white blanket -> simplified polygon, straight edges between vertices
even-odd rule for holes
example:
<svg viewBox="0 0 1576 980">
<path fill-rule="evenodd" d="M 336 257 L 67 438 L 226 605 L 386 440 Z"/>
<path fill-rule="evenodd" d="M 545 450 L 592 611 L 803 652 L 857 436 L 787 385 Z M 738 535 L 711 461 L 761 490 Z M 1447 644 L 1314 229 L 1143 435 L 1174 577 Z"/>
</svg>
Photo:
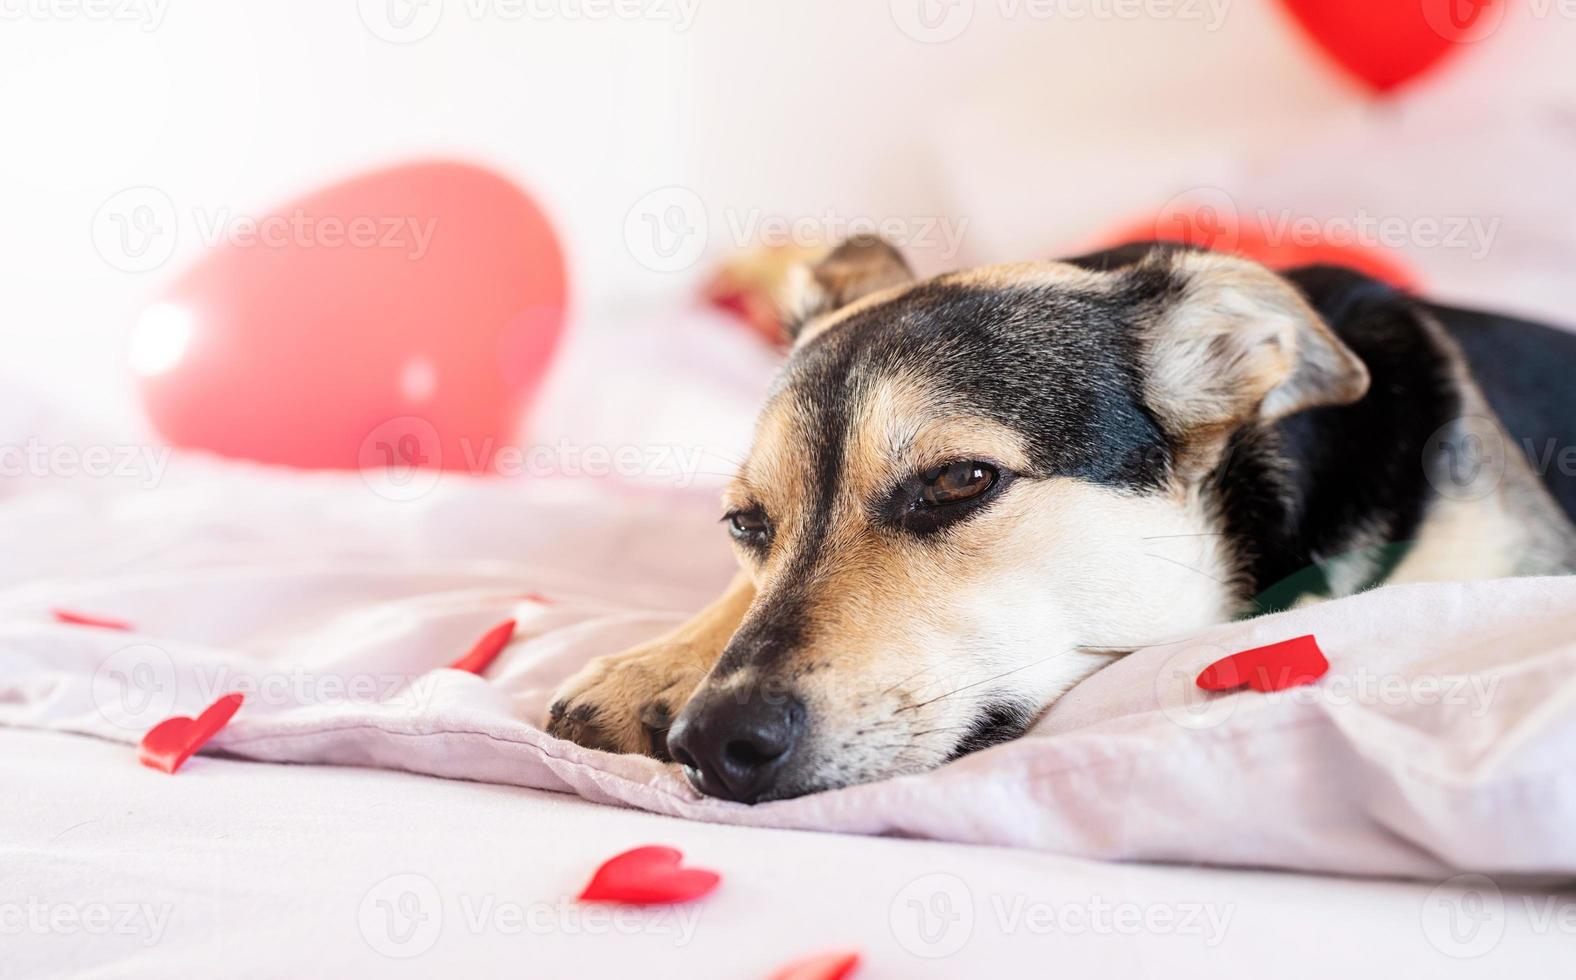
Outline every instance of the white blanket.
<svg viewBox="0 0 1576 980">
<path fill-rule="evenodd" d="M 538 728 L 554 684 L 586 660 L 657 633 L 724 583 L 730 566 L 708 494 L 634 494 L 590 481 L 484 481 L 448 476 L 415 501 L 383 499 L 357 475 L 306 475 L 177 457 L 155 491 L 80 490 L 74 483 L 12 499 L 0 511 L 0 531 L 16 547 L 0 604 L 0 724 L 86 733 L 130 743 L 168 714 L 192 714 L 230 689 L 248 694 L 247 704 L 209 747 L 248 759 L 378 766 L 578 793 L 589 799 L 717 822 L 914 836 L 1036 848 L 1087 856 L 1281 867 L 1358 874 L 1433 876 L 1466 870 L 1534 877 L 1576 874 L 1576 578 L 1398 588 L 1217 629 L 1177 644 L 1138 652 L 1095 676 L 1057 705 L 1030 736 L 921 775 L 751 808 L 696 796 L 675 769 L 645 758 L 602 754 L 550 738 Z M 1315 687 L 1279 694 L 1202 695 L 1191 680 L 1210 661 L 1236 650 L 1308 632 L 1318 635 L 1333 668 Z M 521 622 L 516 640 L 484 678 L 442 669 L 493 623 L 511 615 Z M 133 633 L 51 622 L 55 607 L 127 620 Z M 49 579 L 61 562 L 97 570 Z"/>
</svg>

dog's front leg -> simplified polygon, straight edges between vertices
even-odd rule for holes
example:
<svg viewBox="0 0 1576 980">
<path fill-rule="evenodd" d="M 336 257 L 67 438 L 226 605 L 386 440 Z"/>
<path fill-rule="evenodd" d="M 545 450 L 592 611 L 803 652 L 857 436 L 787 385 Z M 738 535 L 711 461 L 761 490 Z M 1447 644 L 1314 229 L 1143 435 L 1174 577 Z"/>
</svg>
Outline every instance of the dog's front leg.
<svg viewBox="0 0 1576 980">
<path fill-rule="evenodd" d="M 551 735 L 604 751 L 648 754 L 667 761 L 666 733 L 671 722 L 711 668 L 741 622 L 756 592 L 749 578 L 741 572 L 723 595 L 692 619 L 666 635 L 623 653 L 594 659 L 559 688 L 551 705 L 547 729 Z"/>
</svg>

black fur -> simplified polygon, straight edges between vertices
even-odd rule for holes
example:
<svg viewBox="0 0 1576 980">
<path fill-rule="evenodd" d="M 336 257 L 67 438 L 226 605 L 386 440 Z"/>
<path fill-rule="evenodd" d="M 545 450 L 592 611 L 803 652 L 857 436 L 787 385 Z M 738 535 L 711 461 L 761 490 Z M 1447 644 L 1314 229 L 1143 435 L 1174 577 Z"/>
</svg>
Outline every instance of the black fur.
<svg viewBox="0 0 1576 980">
<path fill-rule="evenodd" d="M 1262 612 L 1284 607 L 1305 591 L 1328 592 L 1315 562 L 1344 555 L 1375 540 L 1396 543 L 1413 541 L 1434 493 L 1424 467 L 1429 438 L 1461 413 L 1461 400 L 1446 354 L 1425 330 L 1410 299 L 1392 288 L 1343 268 L 1311 267 L 1285 273 L 1336 333 L 1367 365 L 1373 382 L 1367 396 L 1351 406 L 1316 409 L 1293 415 L 1269 429 L 1247 429 L 1236 439 L 1219 480 L 1227 526 L 1250 565 L 1250 589 Z"/>
<path fill-rule="evenodd" d="M 1337 335 L 1366 363 L 1373 379 L 1369 394 L 1355 405 L 1306 411 L 1269 428 L 1252 428 L 1239 433 L 1216 480 L 1228 530 L 1245 561 L 1245 585 L 1259 612 L 1282 608 L 1304 593 L 1329 591 L 1316 562 L 1380 540 L 1398 560 L 1437 495 L 1427 479 L 1426 458 L 1432 436 L 1463 412 L 1461 394 L 1446 350 L 1418 318 L 1426 311 L 1462 349 L 1473 377 L 1516 442 L 1534 451 L 1534 467 L 1569 516 L 1576 520 L 1576 474 L 1562 470 L 1559 453 L 1576 444 L 1576 335 L 1515 319 L 1425 303 L 1375 279 L 1342 267 L 1312 266 L 1283 271 Z M 1160 245 L 1135 243 L 1071 261 L 1084 267 L 1110 271 L 1134 265 Z M 1372 578 L 1380 581 L 1388 568 L 1381 563 Z"/>
<path fill-rule="evenodd" d="M 1432 304 L 1423 304 L 1438 320 L 1466 355 L 1475 379 L 1495 412 L 1548 488 L 1571 518 L 1576 521 L 1576 334 L 1517 319 Z"/>
<path fill-rule="evenodd" d="M 721 659 L 718 672 L 775 663 L 797 646 L 814 605 L 809 599 L 826 557 L 827 525 L 844 466 L 843 454 L 853 420 L 847 411 L 869 383 L 896 374 L 920 374 L 935 386 L 940 410 L 985 415 L 1027 436 L 1033 477 L 1073 477 L 1138 493 L 1164 486 L 1179 447 L 1172 443 L 1143 395 L 1139 327 L 1178 297 L 1185 286 L 1165 264 L 1139 261 L 1161 245 L 1138 243 L 1070 261 L 1089 269 L 1126 272 L 1113 291 L 1081 291 L 1064 285 L 987 287 L 937 281 L 921 284 L 889 301 L 855 314 L 795 351 L 773 397 L 801 399 L 812 408 L 815 491 L 791 573 L 770 596 L 762 596 Z M 1461 343 L 1491 402 L 1517 438 L 1576 446 L 1576 400 L 1566 372 L 1576 369 L 1576 338 L 1507 319 L 1429 305 L 1352 270 L 1314 265 L 1282 273 L 1367 366 L 1373 379 L 1369 394 L 1352 406 L 1316 409 L 1238 432 L 1213 480 L 1226 532 L 1241 560 L 1239 595 L 1262 611 L 1283 607 L 1304 591 L 1326 591 L 1319 562 L 1378 544 L 1402 548 L 1415 537 L 1434 495 L 1424 460 L 1431 437 L 1463 411 L 1449 353 L 1419 318 L 1427 310 Z M 1549 465 L 1543 475 L 1568 511 L 1576 512 L 1576 479 Z"/>
</svg>

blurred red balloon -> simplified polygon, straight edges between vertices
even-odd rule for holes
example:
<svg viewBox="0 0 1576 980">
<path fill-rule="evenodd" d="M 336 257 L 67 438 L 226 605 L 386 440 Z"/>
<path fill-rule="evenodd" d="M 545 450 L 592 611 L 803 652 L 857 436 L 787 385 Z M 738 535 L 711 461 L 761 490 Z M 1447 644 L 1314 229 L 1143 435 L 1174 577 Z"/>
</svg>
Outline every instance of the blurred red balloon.
<svg viewBox="0 0 1576 980">
<path fill-rule="evenodd" d="M 1155 221 L 1131 226 L 1100 240 L 1095 247 L 1106 248 L 1128 242 L 1155 240 L 1180 242 L 1218 251 L 1238 254 L 1276 269 L 1316 264 L 1345 266 L 1409 291 L 1417 291 L 1421 280 L 1394 251 L 1371 245 L 1310 239 L 1304 234 L 1287 229 L 1280 235 L 1271 234 L 1255 223 L 1241 223 L 1206 204 L 1191 207 L 1171 206 Z"/>
<path fill-rule="evenodd" d="M 567 289 L 563 255 L 546 216 L 520 189 L 494 173 L 458 163 L 417 163 L 374 172 L 308 195 L 255 220 L 230 219 L 221 241 L 140 317 L 132 338 L 132 360 L 150 418 L 170 443 L 253 460 L 304 467 L 432 466 L 481 471 L 515 434 L 530 396 L 542 378 L 563 326 Z"/>
<path fill-rule="evenodd" d="M 1410 81 L 1469 44 L 1482 40 L 1498 30 L 1509 0 L 1284 0 L 1285 6 L 1309 37 L 1341 67 L 1379 93 L 1386 93 Z"/>
</svg>

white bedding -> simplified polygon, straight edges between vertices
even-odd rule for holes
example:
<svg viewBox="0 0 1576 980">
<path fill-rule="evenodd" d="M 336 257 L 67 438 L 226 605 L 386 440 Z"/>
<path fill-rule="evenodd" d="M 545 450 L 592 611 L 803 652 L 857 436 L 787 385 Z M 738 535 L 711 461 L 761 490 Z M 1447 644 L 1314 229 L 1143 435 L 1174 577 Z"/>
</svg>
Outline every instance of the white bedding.
<svg viewBox="0 0 1576 980">
<path fill-rule="evenodd" d="M 1024 969 L 1119 976 L 1477 975 L 1484 967 L 1550 976 L 1576 952 L 1576 904 L 1522 887 L 1520 876 L 1571 872 L 1571 582 L 1528 582 L 1370 597 L 1223 629 L 1175 650 L 1153 650 L 1102 674 L 1048 716 L 1035 738 L 979 755 L 930 778 L 752 809 L 696 799 L 676 776 L 646 759 L 600 757 L 535 732 L 550 683 L 586 657 L 650 633 L 718 591 L 734 564 L 715 525 L 715 472 L 685 490 L 590 479 L 475 480 L 446 475 L 420 496 L 383 495 L 356 474 L 301 474 L 177 454 L 128 477 L 31 479 L 0 488 L 0 726 L 0 784 L 11 790 L 0 814 L 0 976 L 74 976 L 501 972 L 757 977 L 795 953 L 852 944 L 869 954 L 865 977 L 949 976 Z M 1229 711 L 1187 699 L 1173 684 L 1215 655 L 1312 628 L 1322 637 L 1338 678 L 1474 675 L 1485 651 L 1514 666 L 1483 699 L 1447 705 L 1366 705 L 1326 679 L 1331 697 L 1232 695 Z M 672 920 L 638 920 L 598 936 L 564 899 L 605 856 L 644 843 L 673 843 L 728 876 L 687 943 L 676 946 Z M 201 756 L 172 778 L 136 765 L 134 740 L 158 718 L 199 708 L 229 685 L 246 685 L 249 703 L 215 743 L 227 752 L 277 760 L 361 763 L 487 780 L 485 784 L 367 768 L 271 765 Z M 543 424 L 591 443 L 682 444 L 683 421 L 576 414 L 560 398 Z M 1490 872 L 1444 885 L 1088 861 L 1064 854 L 1248 864 L 1443 878 L 1463 868 Z M 731 826 L 660 816 L 497 783 L 528 783 L 700 818 L 1019 845 L 1012 849 Z M 144 703 L 124 702 L 115 670 L 145 661 L 117 654 L 146 644 L 193 674 Z M 484 679 L 438 671 L 486 628 L 511 613 L 522 635 Z M 465 726 L 476 736 L 345 738 L 345 712 L 389 711 L 401 724 Z M 382 915 L 402 907 L 443 923 L 429 944 L 391 946 Z M 688 393 L 694 413 L 747 412 L 759 371 L 723 392 L 716 386 Z M 56 607 L 132 621 L 135 635 L 51 623 Z M 715 431 L 695 441 L 715 460 L 737 450 Z M 1188 763 L 1153 750 L 1160 732 Z M 345 677 L 373 682 L 347 697 Z M 514 905 L 537 925 L 513 928 Z M 68 430 L 53 443 L 89 443 Z"/>
<path fill-rule="evenodd" d="M 1576 578 L 1397 587 L 1211 630 L 1126 656 L 1062 699 L 1030 735 L 929 773 L 753 807 L 699 797 L 673 765 L 582 749 L 539 730 L 555 686 L 595 655 L 616 652 L 658 633 L 704 601 L 729 573 L 710 502 L 670 491 L 634 494 L 566 481 L 499 482 L 449 476 L 416 500 L 382 499 L 356 474 L 301 474 L 190 460 L 158 489 L 104 497 L 97 513 L 66 490 L 11 501 L 0 520 L 21 556 L 57 556 L 69 534 L 144 551 L 131 568 L 29 582 L 0 593 L 0 724 L 76 732 L 132 743 L 170 714 L 192 715 L 231 690 L 249 700 L 209 747 L 255 760 L 366 765 L 551 790 L 713 822 L 885 834 L 1042 849 L 1070 855 L 1422 877 L 1468 872 L 1547 880 L 1576 875 Z M 1230 653 L 1311 632 L 1320 638 L 1332 671 L 1306 691 L 1202 695 L 1190 682 L 1209 663 Z M 517 638 L 484 677 L 441 668 L 501 619 L 518 620 Z M 51 622 L 57 608 L 130 622 L 132 633 Z M 163 549 L 149 552 L 137 539 L 151 528 Z"/>
<path fill-rule="evenodd" d="M 0 728 L 0 781 L 10 792 L 0 815 L 0 976 L 21 978 L 343 976 L 681 977 L 702 980 L 762 977 L 793 956 L 828 948 L 857 947 L 866 954 L 860 980 L 966 976 L 1235 977 L 1553 977 L 1566 975 L 1576 950 L 1568 925 L 1576 900 L 1544 893 L 1257 872 L 1096 862 L 1020 850 L 710 825 L 588 803 L 573 796 L 370 769 L 271 765 L 198 757 L 174 778 L 138 766 L 127 746 L 91 739 Z M 607 855 L 647 842 L 672 844 L 725 877 L 718 891 L 690 910 L 602 919 L 564 902 Z"/>
</svg>

